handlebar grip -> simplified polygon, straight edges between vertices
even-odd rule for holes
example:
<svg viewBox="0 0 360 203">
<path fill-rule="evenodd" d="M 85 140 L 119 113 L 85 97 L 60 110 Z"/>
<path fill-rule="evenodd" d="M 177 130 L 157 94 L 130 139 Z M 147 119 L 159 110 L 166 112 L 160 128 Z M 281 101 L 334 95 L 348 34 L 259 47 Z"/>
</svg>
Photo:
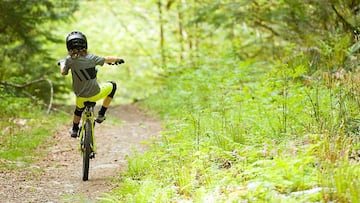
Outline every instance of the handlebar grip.
<svg viewBox="0 0 360 203">
<path fill-rule="evenodd" d="M 114 62 L 112 63 L 106 63 L 109 65 L 119 65 L 125 63 L 125 61 L 123 59 L 119 59 Z"/>
</svg>

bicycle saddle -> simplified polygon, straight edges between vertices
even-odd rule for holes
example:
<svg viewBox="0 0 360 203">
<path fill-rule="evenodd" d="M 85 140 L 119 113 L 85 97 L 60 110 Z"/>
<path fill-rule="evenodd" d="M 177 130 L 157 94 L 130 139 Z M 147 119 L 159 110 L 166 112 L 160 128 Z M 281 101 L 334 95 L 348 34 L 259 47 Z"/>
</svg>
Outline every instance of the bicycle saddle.
<svg viewBox="0 0 360 203">
<path fill-rule="evenodd" d="M 96 104 L 96 102 L 93 102 L 88 101 L 84 102 L 84 105 L 87 107 L 94 107 Z"/>
</svg>

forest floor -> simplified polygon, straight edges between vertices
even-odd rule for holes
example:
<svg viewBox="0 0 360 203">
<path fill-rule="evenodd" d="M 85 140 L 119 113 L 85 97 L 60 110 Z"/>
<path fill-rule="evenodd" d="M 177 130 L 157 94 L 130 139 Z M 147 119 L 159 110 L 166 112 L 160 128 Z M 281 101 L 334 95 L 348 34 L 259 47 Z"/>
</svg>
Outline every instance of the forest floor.
<svg viewBox="0 0 360 203">
<path fill-rule="evenodd" d="M 120 171 L 126 169 L 127 165 L 126 156 L 131 156 L 134 151 L 140 152 L 144 152 L 148 146 L 143 143 L 160 134 L 161 126 L 159 121 L 151 117 L 134 105 L 119 105 L 108 110 L 108 117 L 114 117 L 115 121 L 107 120 L 103 123 L 95 126 L 97 149 L 96 157 L 90 161 L 90 172 L 88 181 L 82 181 L 82 158 L 78 150 L 78 139 L 71 138 L 68 133 L 69 126 L 62 127 L 53 137 L 53 141 L 42 147 L 46 152 L 29 166 L 13 170 L 0 171 L 0 202 L 7 202 L 95 202 L 104 193 L 108 192 L 112 189 L 117 186 L 115 181 L 110 181 L 120 175 Z"/>
</svg>

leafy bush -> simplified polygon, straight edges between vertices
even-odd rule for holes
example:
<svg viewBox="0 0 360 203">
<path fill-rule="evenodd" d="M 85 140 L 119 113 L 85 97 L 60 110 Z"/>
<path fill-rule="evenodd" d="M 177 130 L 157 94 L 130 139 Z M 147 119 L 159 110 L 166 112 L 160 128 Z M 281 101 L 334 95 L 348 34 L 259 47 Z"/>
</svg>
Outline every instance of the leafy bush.
<svg viewBox="0 0 360 203">
<path fill-rule="evenodd" d="M 340 83 L 344 81 L 333 81 L 331 87 L 324 79 L 311 75 L 304 77 L 308 72 L 299 64 L 284 65 L 280 64 L 237 62 L 219 67 L 205 64 L 198 68 L 185 68 L 182 73 L 170 75 L 168 79 L 168 88 L 142 103 L 150 109 L 156 109 L 163 119 L 167 120 L 166 131 L 161 138 L 145 156 L 138 155 L 133 160 L 129 160 L 129 171 L 124 174 L 127 186 L 131 190 L 116 192 L 126 201 L 142 199 L 136 194 L 146 193 L 154 198 L 158 192 L 150 193 L 145 188 L 150 179 L 155 183 L 152 187 L 164 189 L 167 193 L 165 201 L 173 200 L 190 199 L 200 202 L 212 200 L 221 202 L 230 199 L 234 201 L 240 200 L 272 202 L 277 200 L 282 202 L 334 200 L 340 201 L 356 199 L 358 190 L 353 187 L 345 196 L 341 191 L 357 178 L 345 168 L 351 167 L 356 172 L 358 164 L 347 159 L 351 152 L 357 149 L 358 141 L 354 139 L 356 131 L 347 124 L 347 119 L 359 112 L 353 107 L 356 101 L 347 96 L 348 88 Z M 337 170 L 339 160 L 343 160 L 341 165 L 342 171 Z M 340 178 L 342 173 L 347 173 L 345 180 Z M 131 175 L 136 170 L 136 179 Z M 351 124 L 356 126 L 356 120 Z"/>
</svg>

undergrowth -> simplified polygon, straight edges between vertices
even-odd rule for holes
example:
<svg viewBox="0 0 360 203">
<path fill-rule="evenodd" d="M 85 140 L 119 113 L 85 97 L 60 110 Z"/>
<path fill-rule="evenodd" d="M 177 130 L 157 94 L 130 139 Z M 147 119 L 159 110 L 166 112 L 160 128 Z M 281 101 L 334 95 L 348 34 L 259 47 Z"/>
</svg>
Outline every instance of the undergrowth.
<svg viewBox="0 0 360 203">
<path fill-rule="evenodd" d="M 58 121 L 64 121 L 65 116 L 61 114 L 54 114 L 50 115 L 46 114 L 44 109 L 30 101 L 30 99 L 21 97 L 15 97 L 9 94 L 2 92 L 2 101 L 0 105 L 0 114 L 2 118 L 0 122 L 0 168 L 7 169 L 15 169 L 19 167 L 26 167 L 36 159 L 42 152 L 40 146 L 49 140 L 49 136 L 54 136 L 55 130 L 58 126 Z"/>
<path fill-rule="evenodd" d="M 148 99 L 144 104 L 149 109 L 156 109 L 158 114 L 166 121 L 166 129 L 157 142 L 153 143 L 152 149 L 142 155 L 137 155 L 128 159 L 128 171 L 122 173 L 119 187 L 102 198 L 103 202 L 119 201 L 124 202 L 235 202 L 239 201 L 250 202 L 317 202 L 322 201 L 357 202 L 359 198 L 358 175 L 359 144 L 357 139 L 358 127 L 356 104 L 341 81 L 332 80 L 328 82 L 315 78 L 302 78 L 304 70 L 302 66 L 280 66 L 260 63 L 240 62 L 219 67 L 205 66 L 185 69 L 181 75 L 169 75 L 169 85 L 164 91 Z"/>
</svg>

